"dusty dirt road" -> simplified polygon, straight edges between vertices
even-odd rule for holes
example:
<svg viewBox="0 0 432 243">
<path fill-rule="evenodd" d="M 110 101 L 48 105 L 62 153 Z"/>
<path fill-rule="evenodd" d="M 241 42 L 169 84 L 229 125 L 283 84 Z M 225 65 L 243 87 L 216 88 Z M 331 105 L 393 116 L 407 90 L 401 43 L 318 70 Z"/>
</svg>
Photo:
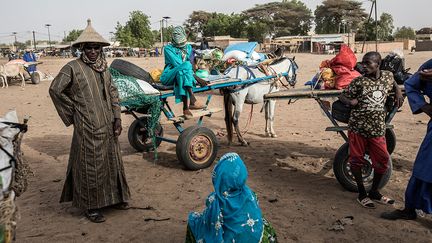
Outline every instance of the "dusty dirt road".
<svg viewBox="0 0 432 243">
<path fill-rule="evenodd" d="M 29 130 L 24 139 L 23 151 L 35 175 L 30 178 L 30 185 L 27 192 L 17 200 L 22 218 L 18 223 L 17 242 L 184 242 L 187 216 L 190 211 L 203 209 L 205 199 L 212 189 L 210 175 L 213 167 L 199 171 L 187 171 L 176 159 L 174 144 L 162 143 L 159 149 L 159 160 L 155 163 L 151 154 L 137 153 L 127 142 L 127 130 L 132 121 L 131 117 L 123 116 L 123 132 L 120 139 L 127 177 L 132 195 L 131 205 L 138 207 L 152 206 L 153 210 L 106 211 L 107 222 L 100 224 L 89 223 L 80 211 L 67 204 L 58 203 L 64 181 L 71 139 L 72 128 L 65 128 L 58 116 L 48 95 L 49 81 L 34 85 L 28 84 L 23 91 L 16 82 L 7 89 L 0 89 L 0 114 L 14 107 L 20 116 L 31 115 Z M 392 209 L 382 205 L 373 211 L 362 208 L 355 202 L 356 194 L 344 190 L 333 176 L 332 167 L 333 156 L 343 141 L 337 134 L 323 131 L 330 123 L 313 100 L 301 100 L 289 105 L 285 102 L 277 102 L 275 126 L 278 138 L 264 138 L 264 115 L 259 112 L 261 105 L 254 108 L 253 121 L 245 138 L 251 143 L 249 147 L 234 145 L 228 147 L 225 137 L 219 135 L 220 148 L 218 157 L 231 150 L 239 153 L 247 165 L 249 172 L 248 184 L 258 194 L 263 212 L 277 230 L 280 242 L 432 242 L 432 220 L 428 217 L 412 222 L 390 222 L 379 219 L 380 212 Z M 425 115 L 412 116 L 406 101 L 402 111 L 397 114 L 393 122 L 397 138 L 397 146 L 393 154 L 394 172 L 390 181 L 383 192 L 396 199 L 398 208 L 403 205 L 403 195 L 416 153 L 425 132 L 428 120 Z M 298 78 L 299 87 L 315 73 L 321 61 L 333 57 L 324 55 L 297 54 L 296 59 L 301 69 Z M 55 75 L 70 59 L 46 59 L 37 68 Z M 164 67 L 162 58 L 130 58 L 129 60 L 148 70 Z M 406 56 L 407 67 L 415 69 L 432 56 L 432 52 L 420 52 Z M 205 119 L 204 124 L 216 132 L 225 133 L 223 113 L 217 113 L 210 119 Z M 336 220 L 346 216 L 354 216 L 354 225 L 348 225 L 342 233 L 327 230 Z M 221 96 L 215 96 L 210 107 L 222 106 Z M 178 133 L 170 126 L 165 126 L 165 132 L 174 138 Z M 245 106 L 241 127 L 244 127 L 249 106 Z M 150 218 L 157 219 L 170 218 L 164 221 L 145 221 Z"/>
</svg>

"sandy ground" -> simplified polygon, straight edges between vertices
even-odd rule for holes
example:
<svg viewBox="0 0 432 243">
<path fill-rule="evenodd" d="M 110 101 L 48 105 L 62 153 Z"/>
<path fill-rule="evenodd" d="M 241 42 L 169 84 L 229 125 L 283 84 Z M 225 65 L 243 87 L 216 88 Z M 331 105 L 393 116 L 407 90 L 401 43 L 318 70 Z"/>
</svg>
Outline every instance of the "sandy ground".
<svg viewBox="0 0 432 243">
<path fill-rule="evenodd" d="M 27 192 L 17 200 L 22 218 L 18 223 L 17 242 L 184 242 L 187 216 L 190 211 L 203 209 L 205 198 L 212 189 L 210 175 L 213 167 L 198 171 L 188 171 L 176 160 L 175 145 L 163 142 L 159 149 L 160 161 L 154 162 L 151 154 L 136 153 L 127 140 L 127 130 L 133 119 L 129 116 L 122 116 L 124 130 L 120 138 L 126 173 L 132 195 L 131 205 L 138 207 L 152 206 L 153 210 L 106 211 L 107 222 L 100 224 L 89 223 L 80 211 L 67 204 L 58 203 L 64 181 L 73 128 L 65 128 L 58 116 L 48 94 L 50 82 L 46 81 L 36 85 L 28 83 L 23 91 L 16 82 L 7 89 L 0 89 L 0 114 L 14 107 L 21 116 L 30 114 L 29 130 L 24 139 L 23 150 L 35 176 L 30 178 L 30 185 Z M 301 100 L 289 105 L 282 101 L 277 103 L 275 127 L 279 137 L 274 139 L 264 137 L 264 115 L 259 113 L 260 105 L 254 108 L 253 121 L 245 138 L 251 143 L 249 147 L 234 145 L 228 148 L 225 136 L 219 136 L 220 147 L 218 157 L 229 151 L 234 151 L 240 154 L 248 166 L 249 174 L 248 184 L 258 194 L 263 212 L 277 230 L 280 242 L 431 242 L 432 221 L 428 217 L 412 222 L 388 222 L 379 218 L 380 213 L 391 208 L 379 205 L 374 211 L 362 208 L 355 202 L 356 194 L 344 190 L 333 176 L 332 163 L 335 152 L 344 142 L 337 134 L 323 131 L 330 123 L 313 100 Z M 398 112 L 393 122 L 397 136 L 397 146 L 393 154 L 394 172 L 390 181 L 383 192 L 397 200 L 396 208 L 402 206 L 405 187 L 420 143 L 425 133 L 428 118 L 424 115 L 413 116 L 405 102 L 402 112 Z M 297 54 L 296 59 L 301 69 L 298 78 L 299 87 L 313 75 L 321 61 L 332 57 L 323 55 Z M 46 58 L 38 68 L 54 75 L 71 59 L 55 59 Z M 163 67 L 163 58 L 130 58 L 129 60 L 148 70 Z M 432 56 L 431 52 L 421 52 L 406 56 L 407 67 L 414 69 Z M 224 133 L 223 112 L 215 114 L 211 119 L 206 119 L 204 124 L 216 132 Z M 336 220 L 346 216 L 354 216 L 354 225 L 348 225 L 342 233 L 327 230 Z M 214 96 L 211 107 L 223 106 L 221 96 Z M 174 138 L 178 133 L 170 126 L 165 126 L 165 133 Z M 245 125 L 247 113 L 243 113 L 241 128 Z M 145 221 L 149 218 L 170 220 L 160 221 Z M 250 105 L 244 108 L 249 112 Z"/>
</svg>

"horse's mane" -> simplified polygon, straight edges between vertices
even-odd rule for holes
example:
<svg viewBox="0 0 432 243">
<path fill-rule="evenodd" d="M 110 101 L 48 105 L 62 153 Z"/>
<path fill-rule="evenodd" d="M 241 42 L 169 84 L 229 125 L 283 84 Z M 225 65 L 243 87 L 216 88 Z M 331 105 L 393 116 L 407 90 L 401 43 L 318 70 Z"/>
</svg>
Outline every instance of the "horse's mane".
<svg viewBox="0 0 432 243">
<path fill-rule="evenodd" d="M 280 57 L 278 58 L 273 60 L 269 65 L 275 65 L 279 64 L 285 60 L 290 58 L 284 57 Z"/>
</svg>

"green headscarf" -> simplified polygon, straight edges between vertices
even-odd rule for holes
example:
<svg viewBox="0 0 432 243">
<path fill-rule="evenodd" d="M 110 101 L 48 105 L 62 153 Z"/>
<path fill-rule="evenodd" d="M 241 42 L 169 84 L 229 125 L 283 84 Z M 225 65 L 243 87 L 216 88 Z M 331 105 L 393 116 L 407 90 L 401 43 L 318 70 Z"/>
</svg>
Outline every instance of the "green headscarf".
<svg viewBox="0 0 432 243">
<path fill-rule="evenodd" d="M 172 35 L 172 44 L 177 47 L 182 47 L 186 45 L 187 39 L 185 29 L 181 26 L 175 26 Z"/>
</svg>

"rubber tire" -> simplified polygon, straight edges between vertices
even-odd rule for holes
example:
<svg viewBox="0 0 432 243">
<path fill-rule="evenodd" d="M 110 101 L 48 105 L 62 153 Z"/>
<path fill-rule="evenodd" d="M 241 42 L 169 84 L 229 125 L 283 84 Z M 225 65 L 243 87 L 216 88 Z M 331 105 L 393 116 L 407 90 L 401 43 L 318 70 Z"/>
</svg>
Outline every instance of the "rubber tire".
<svg viewBox="0 0 432 243">
<path fill-rule="evenodd" d="M 392 128 L 387 128 L 386 130 L 385 136 L 386 138 L 387 150 L 391 155 L 394 151 L 396 146 L 396 135 L 393 129 Z"/>
<path fill-rule="evenodd" d="M 32 84 L 39 84 L 41 79 L 40 76 L 41 75 L 37 72 L 33 72 L 31 75 L 31 80 Z"/>
<path fill-rule="evenodd" d="M 214 133 L 209 129 L 205 127 L 199 126 L 191 126 L 184 130 L 180 135 L 177 141 L 176 146 L 176 152 L 178 160 L 185 165 L 187 169 L 192 170 L 196 170 L 203 169 L 209 167 L 213 163 L 216 158 L 218 150 L 218 142 L 216 137 Z M 194 162 L 190 155 L 190 143 L 194 137 L 201 134 L 207 136 L 211 141 L 213 145 L 211 154 L 206 161 L 202 163 L 198 163 Z"/>
<path fill-rule="evenodd" d="M 154 83 L 154 81 L 149 72 L 148 72 L 136 65 L 130 62 L 126 61 L 122 59 L 114 59 L 110 66 L 112 68 L 118 71 L 122 74 L 124 75 L 133 77 L 150 83 Z"/>
<path fill-rule="evenodd" d="M 333 166 L 333 170 L 336 178 L 341 185 L 347 190 L 353 192 L 358 192 L 358 189 L 356 183 L 353 178 L 350 177 L 350 175 L 347 175 L 344 169 L 348 166 L 349 154 L 348 152 L 349 148 L 349 144 L 345 142 L 338 150 L 335 155 Z M 381 182 L 378 188 L 383 188 L 388 182 L 391 176 L 393 167 L 391 157 L 389 159 L 389 166 L 387 171 L 383 177 Z M 367 191 L 369 191 L 372 185 L 372 180 L 363 183 Z M 371 173 L 368 175 L 372 177 L 373 173 Z"/>
<path fill-rule="evenodd" d="M 142 141 L 142 137 L 143 135 L 146 141 L 148 138 L 147 130 L 142 131 L 142 127 L 143 128 L 138 120 L 134 120 L 130 126 L 128 130 L 128 140 L 130 145 L 135 149 L 140 152 L 148 151 L 154 148 L 152 144 L 150 140 L 149 143 L 143 143 Z M 163 127 L 158 123 L 156 126 L 155 135 L 161 137 L 163 136 Z M 156 139 L 156 147 L 157 147 L 161 144 L 162 140 L 158 139 Z M 145 123 L 147 118 L 145 117 L 141 117 L 140 120 Z"/>
</svg>

